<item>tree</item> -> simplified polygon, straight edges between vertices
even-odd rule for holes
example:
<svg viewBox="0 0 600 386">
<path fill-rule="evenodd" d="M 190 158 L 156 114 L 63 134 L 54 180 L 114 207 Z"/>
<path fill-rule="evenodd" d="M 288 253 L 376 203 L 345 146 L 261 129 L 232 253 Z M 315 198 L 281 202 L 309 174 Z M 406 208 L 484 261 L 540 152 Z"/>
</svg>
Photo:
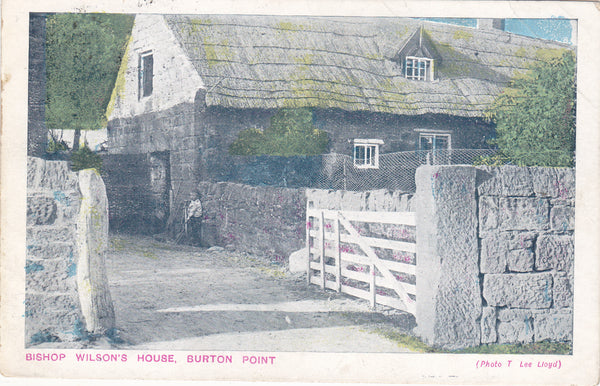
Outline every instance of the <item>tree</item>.
<svg viewBox="0 0 600 386">
<path fill-rule="evenodd" d="M 98 129 L 106 126 L 106 110 L 133 23 L 133 16 L 110 14 L 56 14 L 48 16 L 46 24 L 46 123 L 49 129 L 70 129 L 75 130 L 73 150 L 77 150 L 79 146 L 80 131 Z"/>
<path fill-rule="evenodd" d="M 269 155 L 280 156 L 315 155 L 324 153 L 327 149 L 329 142 L 326 132 L 316 128 L 312 122 L 313 116 L 311 111 L 307 108 L 285 108 L 280 110 L 271 118 L 269 127 L 263 130 L 252 128 L 240 132 L 237 139 L 228 147 L 231 155 Z"/>
<path fill-rule="evenodd" d="M 515 77 L 504 91 L 493 103 L 487 114 L 488 119 L 496 123 L 497 137 L 489 143 L 497 145 L 500 154 L 495 157 L 496 161 L 508 162 L 521 166 L 574 166 L 575 138 L 575 104 L 576 92 L 575 57 L 573 53 L 565 50 L 559 55 L 547 55 L 544 60 L 534 65 L 523 75 Z"/>
</svg>

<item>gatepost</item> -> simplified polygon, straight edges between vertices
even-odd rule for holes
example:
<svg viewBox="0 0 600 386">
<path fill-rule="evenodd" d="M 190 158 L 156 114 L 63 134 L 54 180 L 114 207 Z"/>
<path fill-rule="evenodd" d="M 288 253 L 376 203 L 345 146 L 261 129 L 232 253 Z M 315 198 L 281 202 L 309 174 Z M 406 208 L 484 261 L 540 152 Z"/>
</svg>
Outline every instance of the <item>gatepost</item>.
<svg viewBox="0 0 600 386">
<path fill-rule="evenodd" d="M 480 344 L 480 320 L 482 304 L 479 277 L 479 258 L 477 229 L 478 225 L 476 195 L 476 168 L 468 166 L 426 166 L 418 167 L 416 174 L 417 265 L 417 306 L 416 317 L 417 327 L 415 331 L 424 341 L 432 346 L 449 349 L 456 349 Z"/>
</svg>

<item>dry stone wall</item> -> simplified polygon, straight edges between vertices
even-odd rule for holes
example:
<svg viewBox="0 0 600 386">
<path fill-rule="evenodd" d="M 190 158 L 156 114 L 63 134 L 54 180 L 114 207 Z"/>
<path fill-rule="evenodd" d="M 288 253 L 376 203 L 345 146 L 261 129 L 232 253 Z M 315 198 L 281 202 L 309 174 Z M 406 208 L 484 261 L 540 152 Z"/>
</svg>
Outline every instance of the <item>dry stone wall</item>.
<svg viewBox="0 0 600 386">
<path fill-rule="evenodd" d="M 253 253 L 271 258 L 274 262 L 283 263 L 290 253 L 303 247 L 305 240 L 304 218 L 306 202 L 303 189 L 295 189 L 271 187 L 258 187 L 234 183 L 222 182 L 218 183 L 202 182 L 196 187 L 202 203 L 203 211 L 201 226 L 201 244 L 206 247 L 219 246 Z"/>
<path fill-rule="evenodd" d="M 25 312 L 25 345 L 56 341 L 70 342 L 84 339 L 90 334 L 108 333 L 114 326 L 114 311 L 108 290 L 104 264 L 104 260 L 108 239 L 108 210 L 104 185 L 95 171 L 87 170 L 72 172 L 65 161 L 47 161 L 32 157 L 28 158 L 27 191 L 27 234 Z"/>
<path fill-rule="evenodd" d="M 573 286 L 575 173 L 574 169 L 505 166 L 501 168 L 479 167 L 478 203 L 479 207 L 480 272 L 483 280 L 482 296 L 485 304 L 481 322 L 482 328 L 482 343 L 537 342 L 545 340 L 572 341 L 572 326 Z"/>
</svg>

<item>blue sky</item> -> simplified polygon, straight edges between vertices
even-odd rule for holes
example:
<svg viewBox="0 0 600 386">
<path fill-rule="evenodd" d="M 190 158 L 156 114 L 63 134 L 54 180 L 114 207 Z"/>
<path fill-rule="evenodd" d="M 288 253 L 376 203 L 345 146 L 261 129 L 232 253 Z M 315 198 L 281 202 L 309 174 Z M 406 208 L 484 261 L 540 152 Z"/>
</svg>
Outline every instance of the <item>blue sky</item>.
<svg viewBox="0 0 600 386">
<path fill-rule="evenodd" d="M 532 37 L 558 41 L 560 42 L 571 43 L 571 36 L 572 28 L 570 19 L 558 18 L 550 19 L 505 19 L 505 31 Z M 439 18 L 427 18 L 427 20 L 467 26 L 472 27 L 476 27 L 477 23 L 476 19 Z"/>
</svg>

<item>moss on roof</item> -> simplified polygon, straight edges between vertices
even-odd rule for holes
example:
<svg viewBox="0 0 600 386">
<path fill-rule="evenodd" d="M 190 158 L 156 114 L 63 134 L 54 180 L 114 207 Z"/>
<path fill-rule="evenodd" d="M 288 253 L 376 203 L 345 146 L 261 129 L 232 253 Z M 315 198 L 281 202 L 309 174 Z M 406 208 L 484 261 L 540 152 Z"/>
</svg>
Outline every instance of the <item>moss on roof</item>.
<svg viewBox="0 0 600 386">
<path fill-rule="evenodd" d="M 513 75 L 526 69 L 530 63 L 558 54 L 556 50 L 573 49 L 558 43 L 517 36 L 501 31 L 487 31 L 404 18 L 348 18 L 216 15 L 191 17 L 171 15 L 164 17 L 209 90 L 206 97 L 207 104 L 244 108 L 316 107 L 412 114 L 438 113 L 465 116 L 482 116 L 484 110 Z M 401 63 L 396 62 L 399 50 L 421 25 L 424 29 L 424 36 L 435 53 L 436 83 L 404 79 Z"/>
</svg>

